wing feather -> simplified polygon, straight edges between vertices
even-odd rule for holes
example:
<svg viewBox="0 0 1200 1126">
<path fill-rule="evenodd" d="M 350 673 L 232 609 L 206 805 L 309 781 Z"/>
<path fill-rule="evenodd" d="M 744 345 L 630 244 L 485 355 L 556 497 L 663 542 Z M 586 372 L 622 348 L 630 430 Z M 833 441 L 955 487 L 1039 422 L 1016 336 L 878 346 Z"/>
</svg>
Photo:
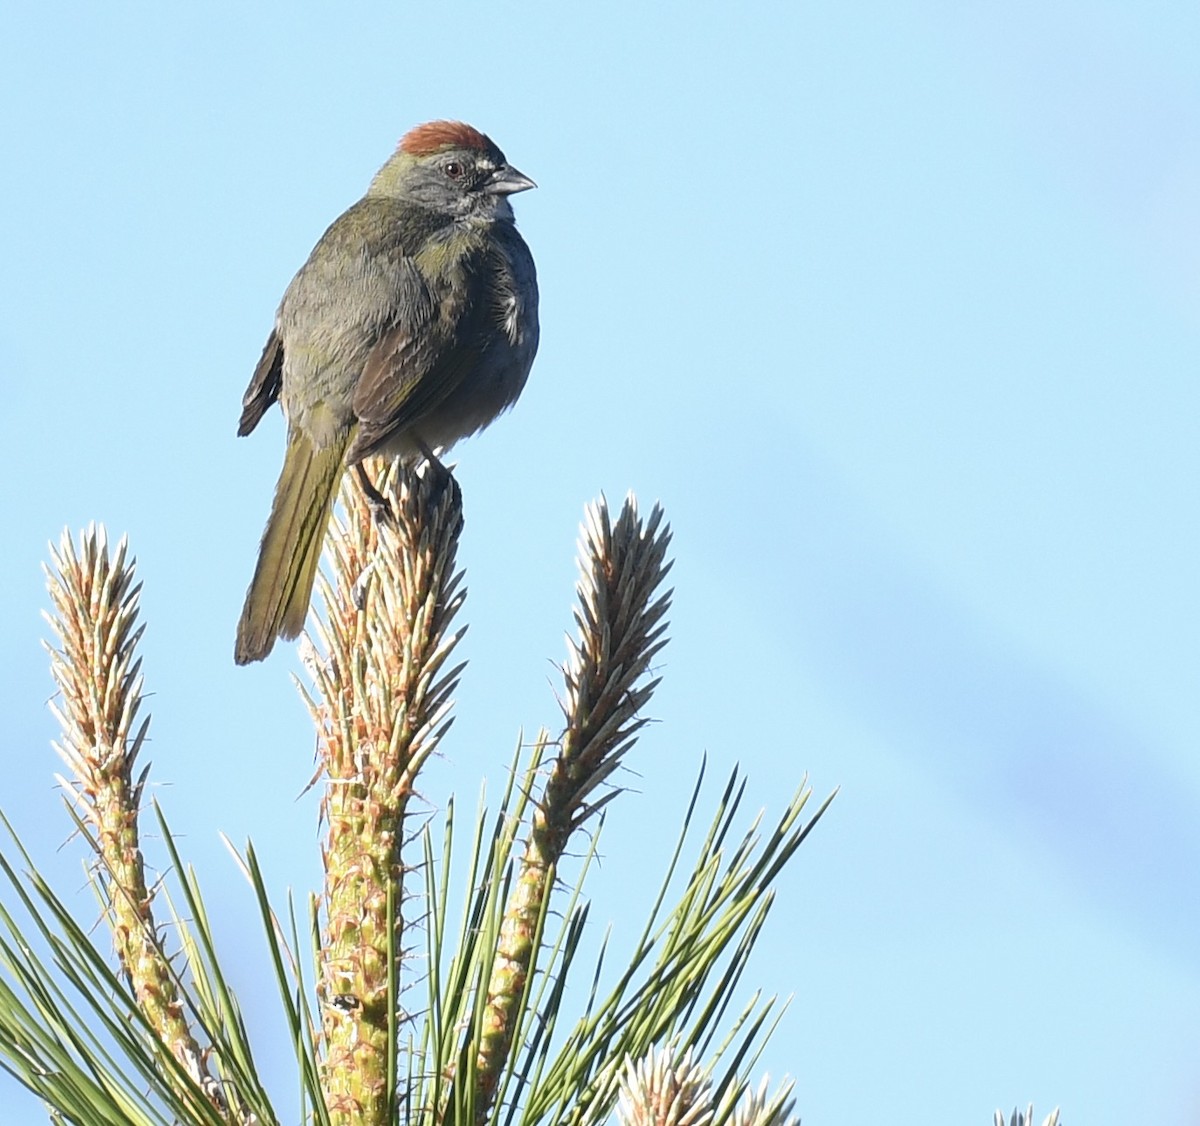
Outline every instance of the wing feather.
<svg viewBox="0 0 1200 1126">
<path fill-rule="evenodd" d="M 471 297 L 478 287 L 461 278 L 435 297 L 414 265 L 412 275 L 423 291 L 423 298 L 400 303 L 406 315 L 387 330 L 370 350 L 351 402 L 359 427 L 346 461 L 353 462 L 375 450 L 393 435 L 415 429 L 458 390 L 477 362 L 475 343 L 478 337 L 479 303 Z"/>
<path fill-rule="evenodd" d="M 266 412 L 278 399 L 282 384 L 282 372 L 284 351 L 277 330 L 272 330 L 242 400 L 243 408 L 237 432 L 239 436 L 248 435 L 257 425 Z"/>
</svg>

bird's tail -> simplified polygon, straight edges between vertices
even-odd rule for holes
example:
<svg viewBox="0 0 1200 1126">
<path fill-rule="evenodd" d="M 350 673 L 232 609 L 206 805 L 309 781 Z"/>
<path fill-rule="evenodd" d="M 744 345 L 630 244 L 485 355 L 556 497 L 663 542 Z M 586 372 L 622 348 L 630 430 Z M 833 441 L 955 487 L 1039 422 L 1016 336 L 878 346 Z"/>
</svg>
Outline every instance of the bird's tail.
<svg viewBox="0 0 1200 1126">
<path fill-rule="evenodd" d="M 260 548 L 257 564 L 237 629 L 234 661 L 243 665 L 267 657 L 277 636 L 295 638 L 304 626 L 324 536 L 343 469 L 345 441 L 317 449 L 306 435 L 298 434 L 291 437 Z"/>
</svg>

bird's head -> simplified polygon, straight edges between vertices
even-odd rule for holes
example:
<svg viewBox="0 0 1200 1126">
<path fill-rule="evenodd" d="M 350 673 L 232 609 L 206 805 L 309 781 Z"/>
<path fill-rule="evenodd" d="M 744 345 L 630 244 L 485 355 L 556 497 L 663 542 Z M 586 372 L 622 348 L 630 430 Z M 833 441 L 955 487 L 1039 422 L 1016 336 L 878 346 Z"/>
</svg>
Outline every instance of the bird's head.
<svg viewBox="0 0 1200 1126">
<path fill-rule="evenodd" d="M 512 210 L 507 196 L 536 186 L 534 182 L 511 166 L 501 151 L 485 134 L 462 122 L 434 121 L 413 128 L 402 139 L 396 152 L 377 173 L 368 190 L 368 195 L 402 199 L 462 218 L 512 219 Z"/>
</svg>

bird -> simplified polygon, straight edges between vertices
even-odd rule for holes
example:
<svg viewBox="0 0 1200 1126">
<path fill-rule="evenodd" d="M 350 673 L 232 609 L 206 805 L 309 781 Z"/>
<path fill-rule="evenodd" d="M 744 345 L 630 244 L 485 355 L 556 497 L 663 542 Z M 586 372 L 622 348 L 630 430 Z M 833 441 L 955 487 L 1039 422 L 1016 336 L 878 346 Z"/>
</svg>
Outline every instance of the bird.
<svg viewBox="0 0 1200 1126">
<path fill-rule="evenodd" d="M 366 456 L 381 455 L 416 463 L 476 432 L 512 406 L 525 386 L 539 342 L 537 273 L 531 252 L 516 227 L 510 197 L 537 185 L 511 165 L 489 136 L 460 121 L 435 120 L 412 128 L 373 178 L 365 194 L 329 226 L 283 294 L 273 326 L 242 401 L 238 436 L 251 433 L 274 402 L 280 402 L 287 424 L 286 454 L 236 633 L 234 657 L 239 666 L 266 658 L 277 638 L 294 639 L 304 626 L 324 536 L 343 472 L 358 467 Z"/>
</svg>

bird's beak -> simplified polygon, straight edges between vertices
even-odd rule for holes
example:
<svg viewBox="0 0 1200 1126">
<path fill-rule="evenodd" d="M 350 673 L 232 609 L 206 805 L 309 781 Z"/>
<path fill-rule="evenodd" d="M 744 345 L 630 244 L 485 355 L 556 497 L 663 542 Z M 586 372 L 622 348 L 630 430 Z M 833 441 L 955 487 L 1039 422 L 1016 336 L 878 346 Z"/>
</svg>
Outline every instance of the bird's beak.
<svg viewBox="0 0 1200 1126">
<path fill-rule="evenodd" d="M 506 196 L 537 187 L 535 182 L 508 164 L 504 164 L 493 173 L 492 177 L 483 190 L 488 194 Z"/>
</svg>

